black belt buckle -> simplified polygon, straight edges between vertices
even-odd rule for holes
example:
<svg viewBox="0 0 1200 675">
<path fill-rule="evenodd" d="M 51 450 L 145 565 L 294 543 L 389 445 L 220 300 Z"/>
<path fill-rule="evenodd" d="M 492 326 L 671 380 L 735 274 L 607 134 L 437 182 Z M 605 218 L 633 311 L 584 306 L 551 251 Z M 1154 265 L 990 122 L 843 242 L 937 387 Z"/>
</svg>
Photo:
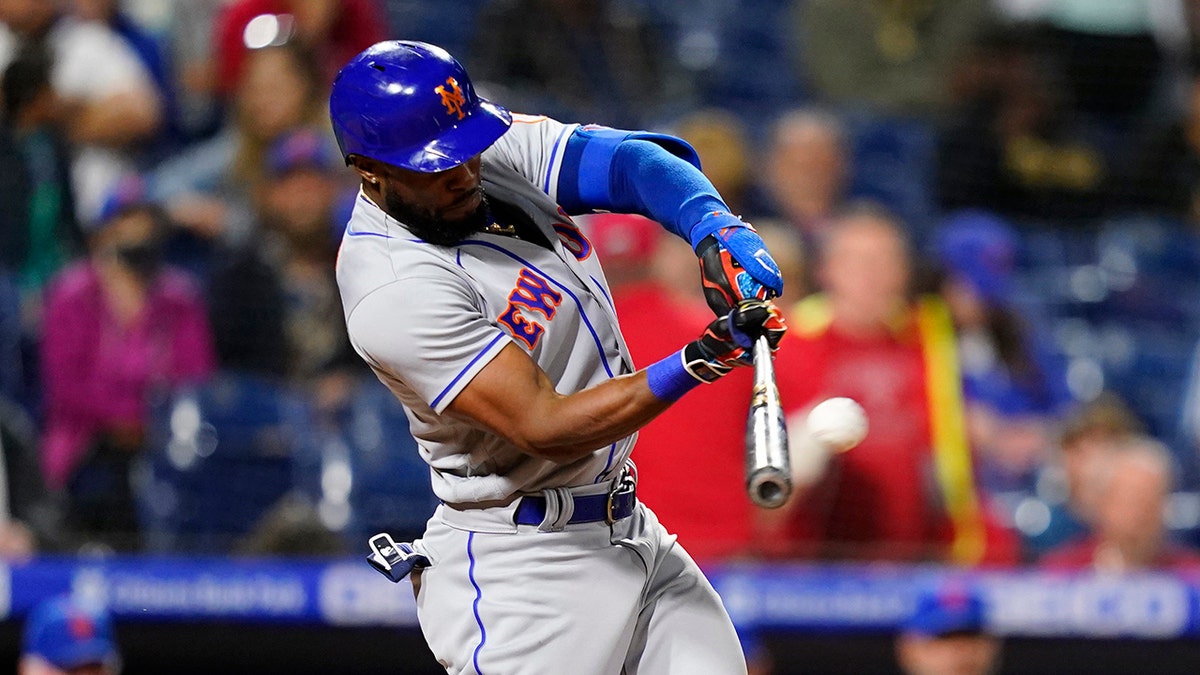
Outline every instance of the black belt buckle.
<svg viewBox="0 0 1200 675">
<path fill-rule="evenodd" d="M 624 470 L 620 477 L 615 480 L 613 487 L 610 491 L 607 496 L 605 515 L 605 522 L 610 525 L 614 524 L 619 518 L 614 511 L 618 500 L 622 497 L 630 496 L 631 502 L 636 492 L 636 479 L 633 473 L 628 470 Z"/>
</svg>

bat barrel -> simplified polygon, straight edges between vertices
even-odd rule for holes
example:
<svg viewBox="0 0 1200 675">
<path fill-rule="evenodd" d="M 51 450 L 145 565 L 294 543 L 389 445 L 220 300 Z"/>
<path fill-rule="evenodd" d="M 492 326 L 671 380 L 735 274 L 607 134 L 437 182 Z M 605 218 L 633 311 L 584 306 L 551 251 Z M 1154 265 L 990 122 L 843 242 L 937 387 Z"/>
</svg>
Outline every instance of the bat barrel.
<svg viewBox="0 0 1200 675">
<path fill-rule="evenodd" d="M 754 364 L 755 378 L 746 434 L 746 477 L 748 494 L 753 503 L 763 508 L 777 508 L 786 502 L 792 490 L 786 426 L 777 388 L 771 350 L 765 336 L 759 337 L 754 347 Z"/>
</svg>

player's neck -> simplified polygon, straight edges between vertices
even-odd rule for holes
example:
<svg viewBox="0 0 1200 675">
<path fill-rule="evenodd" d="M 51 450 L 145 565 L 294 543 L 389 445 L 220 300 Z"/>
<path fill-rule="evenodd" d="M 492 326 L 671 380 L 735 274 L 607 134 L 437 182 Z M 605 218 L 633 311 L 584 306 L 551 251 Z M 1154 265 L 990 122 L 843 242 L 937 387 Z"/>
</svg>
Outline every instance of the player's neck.
<svg viewBox="0 0 1200 675">
<path fill-rule="evenodd" d="M 553 249 L 550 242 L 529 214 L 517 207 L 491 198 L 488 203 L 489 207 L 488 225 L 483 230 L 488 233 L 509 236 L 532 242 L 548 249 Z"/>
</svg>

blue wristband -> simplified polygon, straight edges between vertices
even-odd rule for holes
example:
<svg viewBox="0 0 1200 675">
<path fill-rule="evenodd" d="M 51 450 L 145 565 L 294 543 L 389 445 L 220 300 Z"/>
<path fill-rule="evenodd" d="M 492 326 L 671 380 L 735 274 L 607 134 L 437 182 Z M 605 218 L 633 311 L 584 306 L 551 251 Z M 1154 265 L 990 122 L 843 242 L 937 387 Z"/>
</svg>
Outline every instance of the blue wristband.
<svg viewBox="0 0 1200 675">
<path fill-rule="evenodd" d="M 647 382 L 652 393 L 662 401 L 674 402 L 702 382 L 684 366 L 682 349 L 646 368 Z"/>
<path fill-rule="evenodd" d="M 708 235 L 713 234 L 719 230 L 730 227 L 738 227 L 750 229 L 749 225 L 736 216 L 724 210 L 713 210 L 704 214 L 691 229 L 688 237 L 693 249 L 696 249 L 699 245 Z"/>
</svg>

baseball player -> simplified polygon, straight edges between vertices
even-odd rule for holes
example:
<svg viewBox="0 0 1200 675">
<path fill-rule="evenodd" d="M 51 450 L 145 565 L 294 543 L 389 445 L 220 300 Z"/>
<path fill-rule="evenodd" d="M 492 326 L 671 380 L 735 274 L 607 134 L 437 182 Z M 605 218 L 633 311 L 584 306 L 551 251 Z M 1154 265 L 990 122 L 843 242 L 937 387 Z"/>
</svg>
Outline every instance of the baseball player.
<svg viewBox="0 0 1200 675">
<path fill-rule="evenodd" d="M 544 117 L 516 115 L 477 96 L 465 70 L 446 51 L 425 43 L 388 41 L 364 50 L 341 70 L 331 90 L 330 116 L 341 151 L 362 182 L 341 246 L 336 272 L 353 347 L 403 404 L 441 503 L 419 541 L 397 545 L 384 534 L 372 539 L 372 562 L 396 581 L 412 567 L 419 622 L 433 654 L 450 673 L 716 674 L 747 672 L 736 635 L 719 599 L 689 556 L 635 497 L 635 475 L 628 460 L 637 430 L 692 388 L 749 362 L 750 340 L 762 334 L 776 345 L 786 329 L 769 297 L 782 291 L 779 271 L 754 230 L 731 213 L 703 175 L 691 146 L 671 136 L 561 123 Z M 590 243 L 569 217 L 597 209 L 642 213 L 692 243 L 700 258 L 704 290 L 718 317 L 699 338 L 665 360 L 636 371 L 619 330 L 603 271 Z"/>
</svg>

